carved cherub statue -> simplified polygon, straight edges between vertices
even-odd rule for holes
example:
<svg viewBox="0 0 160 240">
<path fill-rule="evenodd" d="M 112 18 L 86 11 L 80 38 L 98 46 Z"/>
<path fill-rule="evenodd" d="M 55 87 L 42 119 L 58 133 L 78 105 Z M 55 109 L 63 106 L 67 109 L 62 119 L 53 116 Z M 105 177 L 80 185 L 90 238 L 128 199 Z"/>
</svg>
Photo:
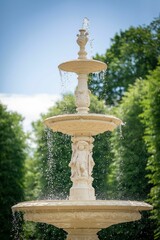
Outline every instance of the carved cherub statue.
<svg viewBox="0 0 160 240">
<path fill-rule="evenodd" d="M 90 144 L 89 149 L 89 153 L 88 166 L 89 164 L 88 171 L 90 177 L 92 175 L 92 171 L 95 164 L 93 158 L 92 159 L 92 154 L 93 144 Z"/>
<path fill-rule="evenodd" d="M 72 145 L 72 157 L 71 161 L 69 165 L 71 168 L 72 176 L 71 174 L 72 179 L 74 177 L 87 177 L 91 176 L 92 171 L 94 164 L 94 162 L 92 156 L 92 151 L 93 145 L 91 146 L 85 141 L 78 141 L 77 143 Z"/>
</svg>

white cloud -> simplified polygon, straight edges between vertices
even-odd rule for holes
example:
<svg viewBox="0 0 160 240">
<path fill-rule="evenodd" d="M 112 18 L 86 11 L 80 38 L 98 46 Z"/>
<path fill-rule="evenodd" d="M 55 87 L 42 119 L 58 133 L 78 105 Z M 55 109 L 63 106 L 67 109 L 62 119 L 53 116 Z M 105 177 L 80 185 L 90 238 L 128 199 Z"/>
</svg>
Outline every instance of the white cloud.
<svg viewBox="0 0 160 240">
<path fill-rule="evenodd" d="M 31 122 L 37 120 L 40 116 L 41 113 L 46 113 L 49 107 L 53 106 L 57 100 L 61 98 L 60 95 L 39 94 L 33 95 L 10 94 L 0 94 L 0 100 L 3 104 L 7 105 L 7 109 L 13 111 L 15 111 L 19 113 L 25 118 L 23 124 L 25 132 L 26 131 L 31 130 Z"/>
</svg>

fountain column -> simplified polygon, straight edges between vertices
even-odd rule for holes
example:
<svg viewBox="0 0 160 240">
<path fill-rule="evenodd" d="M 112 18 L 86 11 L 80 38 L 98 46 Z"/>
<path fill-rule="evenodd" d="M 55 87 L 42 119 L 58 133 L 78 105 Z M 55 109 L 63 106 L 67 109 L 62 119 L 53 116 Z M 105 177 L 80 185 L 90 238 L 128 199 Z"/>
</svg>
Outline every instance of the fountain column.
<svg viewBox="0 0 160 240">
<path fill-rule="evenodd" d="M 78 84 L 75 93 L 76 99 L 76 103 L 77 109 L 76 109 L 79 114 L 88 113 L 90 104 L 90 98 L 89 96 L 90 92 L 88 89 L 87 80 L 88 82 L 88 75 L 83 73 L 84 74 L 80 73 L 78 75 Z M 77 34 L 78 38 L 77 37 L 77 42 L 80 48 L 79 52 L 78 53 L 78 59 L 82 60 L 86 60 L 87 58 L 87 53 L 85 50 L 85 45 L 87 44 L 88 40 L 88 34 L 85 29 L 81 29 L 79 30 L 80 34 Z"/>
<path fill-rule="evenodd" d="M 88 113 L 90 104 L 90 98 L 89 93 L 90 95 L 90 89 L 89 91 L 87 83 L 88 79 L 88 78 L 87 74 L 79 74 L 78 77 L 78 85 L 75 92 L 76 102 L 77 109 L 76 107 L 76 109 L 79 114 L 84 114 Z"/>
<path fill-rule="evenodd" d="M 93 166 L 95 165 L 92 156 L 93 142 L 94 140 L 92 136 L 76 136 L 72 137 L 72 156 L 71 161 L 69 165 L 71 168 L 71 180 L 73 183 L 72 189 L 71 187 L 70 192 L 69 200 L 95 200 L 95 191 L 92 185 L 93 180 L 92 175 Z M 87 114 L 89 110 L 90 102 L 90 93 L 87 82 L 88 80 L 88 75 L 83 73 L 78 73 L 78 84 L 75 92 L 77 111 L 78 114 Z M 80 29 L 80 34 L 76 35 L 78 36 L 77 42 L 80 47 L 80 51 L 78 53 L 79 57 L 77 58 L 81 60 L 86 60 L 87 53 L 85 50 L 85 46 L 88 40 L 87 36 L 88 34 L 84 29 Z"/>
</svg>

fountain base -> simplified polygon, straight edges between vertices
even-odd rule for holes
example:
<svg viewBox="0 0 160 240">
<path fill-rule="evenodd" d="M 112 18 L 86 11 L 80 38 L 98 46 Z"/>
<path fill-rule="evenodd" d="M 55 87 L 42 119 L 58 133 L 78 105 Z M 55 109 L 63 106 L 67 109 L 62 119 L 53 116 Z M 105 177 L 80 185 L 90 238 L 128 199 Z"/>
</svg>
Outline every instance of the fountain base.
<svg viewBox="0 0 160 240">
<path fill-rule="evenodd" d="M 83 201 L 59 200 L 43 200 L 39 201 L 22 202 L 12 207 L 12 211 L 20 211 L 24 213 L 24 219 L 28 221 L 39 222 L 50 224 L 63 229 L 69 234 L 67 240 L 79 240 L 83 239 L 90 240 L 96 240 L 99 238 L 96 234 L 100 229 L 109 227 L 109 226 L 120 223 L 133 221 L 138 220 L 142 217 L 139 211 L 147 210 L 151 210 L 152 206 L 146 203 L 142 202 L 133 201 L 103 200 L 87 200 Z"/>
</svg>

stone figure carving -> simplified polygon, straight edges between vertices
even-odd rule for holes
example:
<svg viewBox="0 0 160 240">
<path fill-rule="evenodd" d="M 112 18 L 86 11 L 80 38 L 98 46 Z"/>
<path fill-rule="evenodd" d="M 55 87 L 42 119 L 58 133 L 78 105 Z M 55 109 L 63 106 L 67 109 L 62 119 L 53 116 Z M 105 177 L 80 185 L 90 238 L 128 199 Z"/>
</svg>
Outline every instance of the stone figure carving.
<svg viewBox="0 0 160 240">
<path fill-rule="evenodd" d="M 92 175 L 92 171 L 95 164 L 93 158 L 92 159 L 92 154 L 93 144 L 90 144 L 89 147 L 89 157 L 88 161 L 89 167 L 88 168 L 89 172 L 88 170 L 89 174 L 90 177 Z"/>
<path fill-rule="evenodd" d="M 72 143 L 72 153 L 71 162 L 69 163 L 69 167 L 71 167 L 71 178 L 75 177 L 76 173 L 75 164 L 74 160 L 75 158 L 76 147 L 74 143 Z"/>
<path fill-rule="evenodd" d="M 69 165 L 71 168 L 71 178 L 78 177 L 90 177 L 92 173 L 93 165 L 94 167 L 94 162 L 92 156 L 92 152 L 93 144 L 90 144 L 85 141 L 82 141 L 82 140 L 75 143 L 73 143 L 72 146 L 72 156 L 71 161 Z"/>
</svg>

